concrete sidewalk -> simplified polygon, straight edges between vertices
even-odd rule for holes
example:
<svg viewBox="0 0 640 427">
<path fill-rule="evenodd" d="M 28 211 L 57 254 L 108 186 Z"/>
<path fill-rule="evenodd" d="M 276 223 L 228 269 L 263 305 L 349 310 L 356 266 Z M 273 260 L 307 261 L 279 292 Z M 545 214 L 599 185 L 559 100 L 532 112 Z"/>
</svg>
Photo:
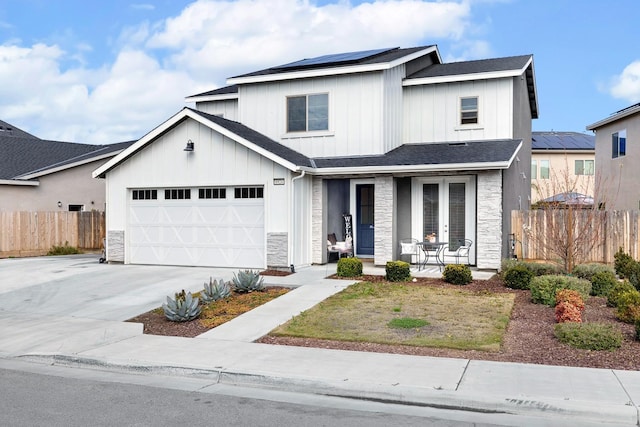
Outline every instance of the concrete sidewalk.
<svg viewBox="0 0 640 427">
<path fill-rule="evenodd" d="M 336 270 L 334 265 L 304 268 L 289 276 L 265 278 L 268 284 L 296 287 L 291 292 L 196 338 L 163 337 L 142 334 L 141 325 L 108 320 L 9 312 L 6 306 L 0 309 L 0 356 L 60 365 L 189 376 L 210 379 L 212 384 L 246 385 L 290 391 L 484 412 L 514 414 L 539 417 L 553 425 L 579 425 L 582 421 L 608 423 L 614 425 L 637 425 L 640 396 L 640 372 L 518 364 L 294 347 L 266 345 L 252 342 L 286 320 L 349 285 L 351 281 L 325 279 Z M 384 274 L 384 270 L 365 265 L 365 274 Z M 492 273 L 473 271 L 475 278 L 488 278 Z M 420 275 L 439 275 L 439 271 L 422 271 Z"/>
</svg>

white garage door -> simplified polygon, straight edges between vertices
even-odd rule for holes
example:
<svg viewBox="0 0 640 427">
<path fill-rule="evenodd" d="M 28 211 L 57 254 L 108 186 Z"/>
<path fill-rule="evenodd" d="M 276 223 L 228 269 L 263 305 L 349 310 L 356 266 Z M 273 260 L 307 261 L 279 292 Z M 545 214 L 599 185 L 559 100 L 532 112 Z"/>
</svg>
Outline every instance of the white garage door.
<svg viewBox="0 0 640 427">
<path fill-rule="evenodd" d="M 249 268 L 265 268 L 264 210 L 263 187 L 219 187 L 214 188 L 152 189 L 132 189 L 129 194 L 128 261 L 134 264 L 147 264 Z"/>
</svg>

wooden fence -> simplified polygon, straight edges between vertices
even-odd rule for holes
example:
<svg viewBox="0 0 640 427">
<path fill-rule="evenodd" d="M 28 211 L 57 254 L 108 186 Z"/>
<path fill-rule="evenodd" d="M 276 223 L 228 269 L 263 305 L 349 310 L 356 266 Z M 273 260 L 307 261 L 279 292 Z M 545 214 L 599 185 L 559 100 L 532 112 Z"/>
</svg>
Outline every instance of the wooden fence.
<svg viewBox="0 0 640 427">
<path fill-rule="evenodd" d="M 105 213 L 96 211 L 83 212 L 53 211 L 55 212 L 0 212 L 0 258 L 44 255 L 54 246 L 62 246 L 66 244 L 84 250 L 101 250 L 105 233 Z"/>
<path fill-rule="evenodd" d="M 584 211 L 577 209 L 572 212 L 572 222 L 574 229 L 584 233 L 590 232 L 595 238 L 593 244 L 582 244 L 586 249 L 583 255 L 585 262 L 598 262 L 612 264 L 614 260 L 614 255 L 620 247 L 635 259 L 639 259 L 639 215 L 637 211 Z M 542 243 L 547 239 L 560 239 L 569 232 L 567 228 L 561 229 L 556 225 L 566 219 L 567 211 L 559 208 L 549 210 L 512 211 L 512 233 L 515 238 L 515 253 L 519 259 L 530 260 L 553 260 L 553 255 L 549 253 L 548 244 Z M 576 237 L 575 241 L 584 243 L 590 240 Z"/>
</svg>

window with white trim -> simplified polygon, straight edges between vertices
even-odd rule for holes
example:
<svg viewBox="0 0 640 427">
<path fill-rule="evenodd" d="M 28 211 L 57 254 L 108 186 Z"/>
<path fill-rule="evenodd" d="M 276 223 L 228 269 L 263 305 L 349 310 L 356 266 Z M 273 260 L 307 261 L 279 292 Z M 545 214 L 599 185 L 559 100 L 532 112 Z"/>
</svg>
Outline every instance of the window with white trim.
<svg viewBox="0 0 640 427">
<path fill-rule="evenodd" d="M 460 119 L 460 125 L 471 124 L 478 124 L 478 97 L 461 97 L 460 110 L 461 114 Z"/>
<path fill-rule="evenodd" d="M 532 158 L 531 169 L 531 179 L 537 179 L 537 160 L 533 159 Z"/>
<path fill-rule="evenodd" d="M 157 198 L 157 190 L 143 189 L 136 189 L 132 190 L 132 199 L 135 200 L 156 200 Z"/>
<path fill-rule="evenodd" d="M 626 129 L 612 134 L 612 158 L 622 157 L 626 155 Z"/>
<path fill-rule="evenodd" d="M 328 130 L 328 94 L 318 94 L 287 97 L 287 132 L 297 132 L 320 131 Z"/>
<path fill-rule="evenodd" d="M 594 160 L 575 160 L 575 175 L 594 175 Z"/>
</svg>

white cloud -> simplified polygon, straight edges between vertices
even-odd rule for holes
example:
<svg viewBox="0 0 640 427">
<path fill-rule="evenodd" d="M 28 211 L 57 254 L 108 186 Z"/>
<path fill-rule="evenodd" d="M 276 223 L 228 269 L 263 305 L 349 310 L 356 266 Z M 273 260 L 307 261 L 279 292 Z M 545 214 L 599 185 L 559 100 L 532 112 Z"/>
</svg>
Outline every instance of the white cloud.
<svg viewBox="0 0 640 427">
<path fill-rule="evenodd" d="M 611 95 L 617 98 L 623 99 L 633 103 L 640 101 L 640 60 L 636 60 L 625 67 L 622 73 L 612 79 L 610 90 Z"/>
<path fill-rule="evenodd" d="M 0 118 L 43 138 L 90 143 L 109 143 L 138 138 L 150 131 L 184 106 L 184 97 L 223 85 L 227 77 L 269 66 L 324 54 L 394 46 L 406 47 L 437 43 L 443 40 L 455 41 L 465 56 L 481 56 L 490 48 L 483 42 L 466 42 L 465 37 L 471 28 L 470 1 L 380 0 L 353 5 L 346 0 L 319 6 L 309 0 L 235 1 L 203 0 L 191 4 L 177 16 L 155 23 L 144 22 L 124 30 L 119 36 L 105 35 L 109 39 L 116 38 L 114 61 L 91 69 L 82 57 L 92 46 L 82 44 L 74 53 L 67 53 L 55 45 L 38 44 L 25 48 L 19 39 L 0 46 L 0 80 L 12 83 L 0 86 Z M 146 2 L 130 5 L 139 9 L 148 9 Z"/>
</svg>

